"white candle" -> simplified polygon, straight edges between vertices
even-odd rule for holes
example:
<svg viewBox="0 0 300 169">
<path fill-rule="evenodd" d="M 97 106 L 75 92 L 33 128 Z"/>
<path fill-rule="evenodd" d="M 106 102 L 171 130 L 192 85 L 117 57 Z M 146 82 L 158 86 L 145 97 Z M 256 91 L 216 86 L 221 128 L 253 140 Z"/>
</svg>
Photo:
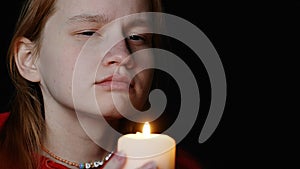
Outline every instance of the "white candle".
<svg viewBox="0 0 300 169">
<path fill-rule="evenodd" d="M 157 165 L 159 169 L 175 169 L 175 158 L 176 144 L 174 139 L 167 135 L 163 134 L 150 134 L 150 126 L 148 122 L 146 122 L 143 129 L 143 133 L 138 132 L 135 134 L 126 134 L 119 138 L 118 143 L 118 151 L 121 151 L 125 153 L 127 157 L 126 163 L 124 169 L 132 169 L 137 168 L 150 161 L 154 161 Z"/>
</svg>

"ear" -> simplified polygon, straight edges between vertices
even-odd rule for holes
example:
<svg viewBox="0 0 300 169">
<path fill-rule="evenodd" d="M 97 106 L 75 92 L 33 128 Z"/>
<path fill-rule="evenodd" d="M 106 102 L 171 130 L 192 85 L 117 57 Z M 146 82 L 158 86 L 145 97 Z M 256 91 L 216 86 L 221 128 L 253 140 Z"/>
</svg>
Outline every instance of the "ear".
<svg viewBox="0 0 300 169">
<path fill-rule="evenodd" d="M 32 82 L 39 82 L 40 80 L 40 75 L 37 67 L 36 64 L 37 57 L 35 56 L 34 47 L 34 43 L 32 42 L 28 39 L 24 37 L 21 37 L 16 41 L 15 46 L 14 55 L 16 64 L 20 74 L 21 74 L 21 76 L 28 80 Z"/>
</svg>

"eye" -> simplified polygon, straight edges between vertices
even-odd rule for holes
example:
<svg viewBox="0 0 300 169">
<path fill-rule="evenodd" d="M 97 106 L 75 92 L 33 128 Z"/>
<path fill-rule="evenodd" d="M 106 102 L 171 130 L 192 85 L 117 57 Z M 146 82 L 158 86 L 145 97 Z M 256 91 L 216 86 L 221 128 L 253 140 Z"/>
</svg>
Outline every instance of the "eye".
<svg viewBox="0 0 300 169">
<path fill-rule="evenodd" d="M 145 38 L 140 35 L 131 35 L 127 38 L 130 40 L 139 41 L 145 41 Z"/>
<path fill-rule="evenodd" d="M 80 32 L 79 35 L 87 36 L 91 36 L 95 34 L 97 32 L 93 31 L 83 31 L 85 32 Z"/>
<path fill-rule="evenodd" d="M 134 35 L 130 35 L 126 38 L 128 43 L 134 45 L 138 45 L 136 46 L 141 45 L 145 45 L 147 42 L 147 38 L 144 36 L 140 34 L 132 34 Z"/>
</svg>

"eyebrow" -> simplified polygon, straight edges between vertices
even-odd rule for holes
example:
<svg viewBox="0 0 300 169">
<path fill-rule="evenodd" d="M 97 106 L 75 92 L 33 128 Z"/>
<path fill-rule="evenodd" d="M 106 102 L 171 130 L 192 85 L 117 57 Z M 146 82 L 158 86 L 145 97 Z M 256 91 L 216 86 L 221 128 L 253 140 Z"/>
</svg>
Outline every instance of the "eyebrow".
<svg viewBox="0 0 300 169">
<path fill-rule="evenodd" d="M 81 15 L 76 15 L 72 17 L 70 17 L 67 21 L 67 23 L 78 23 L 83 22 L 83 23 L 87 22 L 91 22 L 105 24 L 110 22 L 112 20 L 110 19 L 105 15 L 103 14 L 92 15 L 90 14 L 79 14 Z"/>
<path fill-rule="evenodd" d="M 73 16 L 69 18 L 68 18 L 67 22 L 68 24 L 85 23 L 97 23 L 95 24 L 105 25 L 114 20 L 110 18 L 107 15 L 103 14 L 98 14 L 94 15 L 88 14 L 80 14 L 78 15 Z M 147 27 L 151 30 L 153 29 L 153 25 L 151 24 L 149 24 L 149 22 L 147 19 L 143 18 L 136 18 L 138 19 L 128 20 L 130 21 L 125 24 L 126 26 L 124 27 L 129 27 L 140 26 Z"/>
</svg>

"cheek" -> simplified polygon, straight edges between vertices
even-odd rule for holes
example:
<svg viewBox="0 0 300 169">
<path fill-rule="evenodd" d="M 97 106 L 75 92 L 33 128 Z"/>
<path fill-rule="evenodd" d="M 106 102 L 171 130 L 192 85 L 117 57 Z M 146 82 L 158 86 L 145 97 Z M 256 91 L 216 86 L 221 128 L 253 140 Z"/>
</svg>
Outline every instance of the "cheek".
<svg viewBox="0 0 300 169">
<path fill-rule="evenodd" d="M 61 77 L 66 78 L 71 75 L 69 75 L 74 69 L 76 58 L 68 55 L 70 55 L 70 53 L 66 52 L 60 52 L 62 53 L 57 52 L 53 52 L 47 53 L 49 52 L 43 52 L 45 53 L 41 53 L 40 62 L 40 66 L 39 64 L 40 69 L 44 76 L 45 75 L 51 75 L 55 77 Z"/>
<path fill-rule="evenodd" d="M 145 89 L 149 90 L 151 86 L 153 78 L 153 72 L 154 74 L 153 70 L 145 70 L 144 74 L 143 75 L 143 81 L 144 85 L 143 83 Z"/>
<path fill-rule="evenodd" d="M 153 71 L 151 70 L 145 70 L 141 72 L 137 77 L 138 85 L 136 89 L 137 94 L 136 92 L 138 98 L 141 99 L 147 98 L 152 82 L 153 76 Z"/>
<path fill-rule="evenodd" d="M 51 45 L 48 43 L 42 44 L 44 45 L 40 52 L 40 54 L 38 62 L 41 75 L 42 82 L 46 85 L 49 90 L 52 90 L 52 92 L 70 92 L 71 90 L 72 83 L 72 79 L 75 67 L 76 60 L 80 51 L 75 48 L 72 48 L 70 45 L 64 44 L 57 42 L 55 46 L 55 43 L 51 43 Z M 65 48 L 61 47 L 65 45 Z"/>
<path fill-rule="evenodd" d="M 50 78 L 55 78 L 69 80 L 72 78 L 72 74 L 74 70 L 75 64 L 81 49 L 82 44 L 77 43 L 70 37 L 64 31 L 63 27 L 58 26 L 50 21 L 56 20 L 52 18 L 46 26 L 43 36 L 40 53 L 40 66 L 44 74 L 53 76 Z"/>
</svg>

